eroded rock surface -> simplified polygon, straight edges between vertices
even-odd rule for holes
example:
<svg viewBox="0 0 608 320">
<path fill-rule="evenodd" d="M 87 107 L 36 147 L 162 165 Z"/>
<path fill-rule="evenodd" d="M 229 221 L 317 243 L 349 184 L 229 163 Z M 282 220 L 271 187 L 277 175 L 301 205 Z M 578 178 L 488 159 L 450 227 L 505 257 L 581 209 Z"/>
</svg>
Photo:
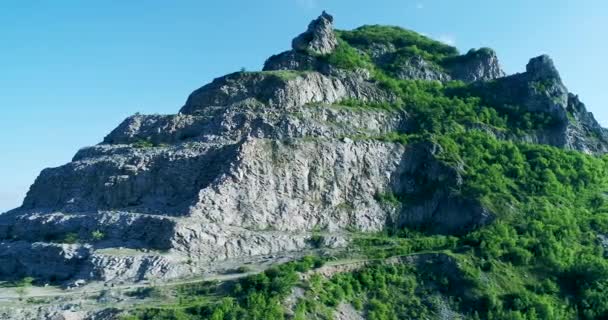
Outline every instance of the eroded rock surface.
<svg viewBox="0 0 608 320">
<path fill-rule="evenodd" d="M 472 49 L 465 55 L 453 59 L 447 63 L 447 68 L 453 79 L 460 80 L 468 83 L 472 82 L 493 80 L 504 77 L 506 74 L 502 69 L 495 51 L 488 48 L 481 48 L 483 49 L 476 50 Z"/>
<path fill-rule="evenodd" d="M 491 82 L 480 82 L 476 84 L 476 94 L 482 97 L 491 105 L 508 109 L 519 107 L 528 112 L 544 114 L 550 118 L 548 124 L 538 129 L 536 133 L 523 137 L 524 141 L 551 145 L 580 151 L 592 154 L 602 154 L 608 152 L 608 134 L 605 129 L 600 126 L 591 113 L 587 111 L 585 106 L 576 95 L 570 93 L 563 83 L 559 74 L 551 58 L 545 55 L 530 59 L 526 67 L 526 72 L 504 77 Z"/>
<path fill-rule="evenodd" d="M 334 50 L 338 43 L 337 39 L 334 33 L 333 24 L 333 17 L 324 11 L 319 17 L 311 22 L 308 27 L 308 30 L 297 37 L 293 40 L 292 45 L 293 49 L 297 51 L 311 52 L 317 54 L 329 54 Z"/>
</svg>

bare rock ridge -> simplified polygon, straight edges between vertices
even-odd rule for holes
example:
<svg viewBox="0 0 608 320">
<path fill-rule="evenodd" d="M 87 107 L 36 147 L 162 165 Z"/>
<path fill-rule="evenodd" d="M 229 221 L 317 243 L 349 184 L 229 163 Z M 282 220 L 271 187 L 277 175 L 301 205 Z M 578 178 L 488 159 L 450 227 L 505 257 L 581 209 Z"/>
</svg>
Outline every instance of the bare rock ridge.
<svg viewBox="0 0 608 320">
<path fill-rule="evenodd" d="M 523 106 L 526 111 L 546 113 L 551 117 L 552 121 L 548 127 L 538 129 L 536 133 L 525 138 L 526 141 L 551 145 L 580 151 L 591 154 L 602 154 L 608 152 L 608 132 L 600 126 L 591 113 L 587 111 L 585 106 L 576 95 L 570 93 L 563 83 L 559 74 L 551 58 L 547 54 L 531 59 L 526 68 L 526 72 L 496 79 L 492 82 L 478 82 L 474 84 L 476 94 L 484 98 L 489 104 L 509 109 L 515 106 Z"/>
<path fill-rule="evenodd" d="M 487 47 L 479 50 L 472 50 L 466 54 L 447 61 L 445 70 L 442 70 L 419 55 L 415 55 L 405 60 L 400 59 L 400 50 L 394 44 L 374 43 L 370 47 L 365 46 L 375 64 L 381 66 L 390 64 L 395 69 L 394 73 L 397 78 L 406 79 L 436 80 L 441 81 L 460 80 L 466 82 L 471 82 L 496 79 L 505 76 L 495 52 Z M 324 12 L 321 16 L 311 22 L 307 31 L 295 38 L 292 43 L 292 49 L 271 57 L 264 64 L 263 71 L 282 70 L 298 70 L 302 71 L 313 70 L 326 74 L 331 74 L 335 69 L 326 61 L 325 57 L 333 52 L 338 44 L 337 38 L 334 32 L 332 16 Z"/>
<path fill-rule="evenodd" d="M 326 75 L 317 72 L 291 73 L 264 72 L 240 73 L 235 73 L 216 79 L 211 83 L 193 92 L 180 112 L 186 114 L 195 114 L 203 112 L 210 112 L 209 107 L 218 107 L 236 104 L 247 105 L 251 107 L 255 105 L 271 107 L 277 109 L 289 109 L 293 110 L 309 103 L 322 103 L 331 104 L 348 98 L 372 101 L 391 100 L 391 95 L 373 83 L 368 72 L 362 70 L 337 72 L 332 75 Z"/>
<path fill-rule="evenodd" d="M 447 63 L 451 78 L 463 81 L 469 83 L 479 81 L 486 81 L 501 78 L 507 74 L 502 70 L 495 51 L 488 48 L 483 48 L 478 50 L 473 49 L 463 56 L 453 59 Z"/>
<path fill-rule="evenodd" d="M 208 271 L 219 261 L 295 252 L 312 247 L 311 238 L 316 229 L 328 233 L 323 245 L 339 246 L 347 242 L 349 230 L 371 232 L 406 226 L 427 227 L 430 232 L 453 234 L 466 232 L 493 221 L 493 214 L 476 201 L 460 196 L 462 168 L 438 160 L 439 146 L 429 142 L 404 144 L 371 139 L 356 139 L 408 131 L 412 118 L 404 111 L 336 107 L 345 100 L 389 103 L 397 98 L 374 79 L 372 71 L 364 68 L 344 69 L 331 64 L 327 57 L 340 46 L 331 15 L 324 13 L 310 24 L 307 31 L 293 40 L 293 49 L 267 59 L 262 72 L 237 72 L 216 79 L 191 93 L 178 115 L 135 115 L 126 119 L 98 145 L 81 149 L 69 164 L 41 171 L 21 207 L 0 215 L 0 280 L 32 276 L 41 281 L 65 282 L 78 280 L 137 281 L 149 278 L 165 280 Z M 500 107 L 519 105 L 530 111 L 550 113 L 557 120 L 554 125 L 526 138 L 531 142 L 544 143 L 591 153 L 605 153 L 608 149 L 607 135 L 575 95 L 568 93 L 549 57 L 532 58 L 525 73 L 505 76 L 493 51 L 482 48 L 450 59 L 442 66 L 418 54 L 399 61 L 395 56 L 404 49 L 387 43 L 354 47 L 397 78 L 441 81 L 460 80 L 471 84 L 484 99 Z M 399 203 L 384 202 L 381 195 L 393 193 L 413 200 Z"/>
</svg>

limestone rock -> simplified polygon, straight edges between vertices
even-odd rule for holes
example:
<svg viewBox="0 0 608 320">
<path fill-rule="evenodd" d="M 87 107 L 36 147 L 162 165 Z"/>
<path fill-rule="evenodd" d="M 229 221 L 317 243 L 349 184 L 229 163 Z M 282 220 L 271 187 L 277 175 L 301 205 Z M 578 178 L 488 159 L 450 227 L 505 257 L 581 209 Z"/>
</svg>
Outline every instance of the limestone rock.
<svg viewBox="0 0 608 320">
<path fill-rule="evenodd" d="M 323 63 L 316 57 L 309 54 L 294 50 L 289 50 L 276 55 L 274 55 L 267 59 L 263 68 L 264 71 L 282 70 L 298 70 L 302 71 L 311 70 L 318 70 L 322 68 Z"/>
<path fill-rule="evenodd" d="M 1 257 L 6 261 L 0 269 L 0 277 L 19 277 L 30 273 L 43 280 L 88 279 L 110 281 L 140 281 L 147 278 L 168 279 L 182 276 L 216 261 L 302 250 L 310 245 L 309 240 L 314 230 L 321 229 L 337 232 L 345 230 L 380 231 L 389 223 L 412 223 L 405 217 L 411 208 L 400 211 L 382 205 L 376 198 L 377 193 L 396 192 L 417 181 L 413 175 L 421 161 L 429 162 L 434 153 L 433 148 L 406 149 L 401 144 L 373 141 L 352 141 L 330 138 L 291 138 L 285 141 L 254 138 L 249 135 L 240 142 L 225 145 L 232 151 L 223 153 L 221 164 L 217 168 L 209 163 L 191 162 L 201 170 L 189 169 L 182 160 L 184 150 L 198 158 L 219 147 L 201 143 L 186 142 L 177 149 L 167 147 L 140 149 L 126 145 L 109 146 L 105 144 L 79 154 L 70 165 L 50 170 L 37 181 L 21 209 L 0 216 Z M 437 232 L 450 232 L 484 222 L 462 219 L 456 222 L 434 213 L 441 204 L 427 204 L 415 210 L 424 222 L 442 226 Z M 301 128 L 307 128 L 319 118 L 340 121 L 339 116 L 356 127 L 357 121 L 353 114 L 313 108 L 303 115 Z M 132 163 L 131 174 L 149 176 L 134 185 L 96 183 L 111 180 L 125 163 Z M 450 176 L 451 181 L 458 184 L 458 174 L 430 167 L 426 180 Z M 374 116 L 383 120 L 387 113 L 379 111 L 361 118 L 360 126 L 372 129 Z M 80 244 L 67 245 L 62 243 L 65 236 L 74 233 Z M 401 122 L 387 122 L 375 130 L 392 131 Z M 105 236 L 96 240 L 90 235 L 98 230 Z M 330 242 L 343 245 L 348 243 L 338 238 Z M 127 126 L 125 131 L 137 136 L 138 132 Z M 41 268 L 39 256 L 44 258 L 45 268 Z M 139 165 L 134 160 L 150 159 Z M 282 131 L 282 135 L 289 137 L 291 131 Z M 322 129 L 332 133 L 332 125 Z M 142 199 L 137 206 L 131 199 Z M 458 202 L 450 210 L 458 211 Z"/>
<path fill-rule="evenodd" d="M 521 138 L 513 138 L 529 142 L 548 144 L 593 154 L 605 153 L 608 148 L 608 137 L 606 130 L 602 128 L 575 95 L 568 92 L 551 58 L 543 55 L 530 60 L 526 67 L 526 72 L 497 79 L 490 83 L 481 82 L 475 84 L 475 92 L 485 100 L 489 105 L 505 108 L 521 107 L 526 112 L 544 114 L 551 118 L 550 124 L 531 135 Z"/>
<path fill-rule="evenodd" d="M 110 134 L 104 138 L 103 142 L 107 144 L 129 144 L 144 141 L 157 145 L 162 144 L 169 144 L 179 142 L 198 135 L 201 132 L 206 129 L 206 117 L 182 114 L 172 115 L 144 115 L 138 114 L 128 118 L 115 129 Z"/>
<path fill-rule="evenodd" d="M 415 56 L 396 66 L 396 70 L 394 72 L 396 77 L 400 79 L 414 80 L 437 81 L 445 82 L 450 80 L 452 78 L 442 71 L 425 61 L 421 56 Z"/>
<path fill-rule="evenodd" d="M 608 153 L 608 131 L 600 126 L 594 117 L 592 113 L 587 111 L 586 106 L 579 100 L 578 96 L 569 93 L 567 110 L 569 117 L 568 125 L 566 128 L 565 146 L 577 150 L 590 154 L 603 154 Z"/>
<path fill-rule="evenodd" d="M 365 319 L 362 314 L 362 312 L 358 311 L 350 304 L 345 303 L 341 303 L 336 307 L 336 311 L 334 313 L 334 319 L 339 320 L 365 320 Z"/>
<path fill-rule="evenodd" d="M 524 104 L 530 112 L 544 112 L 552 114 L 560 120 L 567 121 L 567 114 L 566 110 L 568 102 L 568 91 L 564 85 L 550 57 L 543 55 L 530 60 L 526 67 L 526 73 L 528 88 L 526 99 Z"/>
<path fill-rule="evenodd" d="M 292 44 L 293 49 L 297 51 L 311 52 L 312 53 L 322 55 L 329 54 L 334 50 L 338 43 L 337 39 L 334 33 L 333 24 L 333 17 L 324 11 L 319 17 L 310 23 L 306 32 L 293 39 Z"/>
<path fill-rule="evenodd" d="M 292 50 L 286 51 L 272 56 L 265 61 L 263 69 L 265 71 L 287 70 L 308 71 L 319 71 L 323 73 L 330 67 L 324 57 L 332 53 L 338 44 L 338 41 L 333 28 L 333 17 L 325 12 L 323 12 L 320 17 L 312 21 L 309 25 L 308 30 L 292 40 Z"/>
<path fill-rule="evenodd" d="M 561 82 L 560 76 L 554 64 L 552 59 L 547 55 L 541 55 L 530 60 L 526 67 L 527 76 L 528 75 L 532 81 L 551 80 L 555 80 Z"/>
<path fill-rule="evenodd" d="M 472 49 L 465 55 L 448 60 L 447 67 L 448 71 L 453 79 L 462 81 L 468 83 L 479 81 L 487 81 L 497 79 L 505 76 L 505 72 L 501 68 L 498 58 L 494 50 L 487 48 L 481 48 L 483 49 L 476 50 Z"/>
<path fill-rule="evenodd" d="M 70 279 L 76 275 L 83 269 L 90 254 L 90 247 L 86 246 L 65 244 L 35 243 L 30 243 L 23 241 L 6 241 L 0 243 L 0 275 L 11 280 L 20 279 L 26 276 L 30 276 L 41 279 L 47 279 L 53 281 L 58 281 Z"/>
<path fill-rule="evenodd" d="M 383 101 L 392 99 L 391 95 L 379 88 L 360 72 L 346 72 L 329 76 L 316 72 L 272 71 L 266 72 L 247 72 L 235 73 L 216 79 L 211 83 L 193 92 L 189 97 L 181 112 L 185 114 L 195 114 L 214 106 L 229 106 L 236 103 L 248 101 L 260 102 L 267 106 L 284 109 L 292 109 L 311 103 L 325 103 L 329 104 L 350 98 L 368 101 Z"/>
<path fill-rule="evenodd" d="M 44 306 L 32 305 L 26 305 L 16 308 L 0 307 L 0 319 L 5 320 L 30 320 L 34 319 L 47 320 L 112 320 L 119 319 L 120 310 L 113 308 L 106 308 L 99 310 L 83 310 L 82 306 L 76 301 L 69 303 L 63 303 Z"/>
<path fill-rule="evenodd" d="M 430 232 L 449 234 L 456 234 L 465 233 L 475 228 L 488 224 L 494 220 L 493 215 L 478 202 L 464 198 L 456 192 L 462 184 L 461 168 L 447 165 L 434 157 L 440 152 L 438 145 L 427 143 L 417 143 L 409 146 L 400 165 L 400 177 L 392 187 L 395 193 L 410 200 L 402 207 L 400 212 L 393 224 L 397 228 L 405 226 L 413 228 L 424 226 Z"/>
</svg>

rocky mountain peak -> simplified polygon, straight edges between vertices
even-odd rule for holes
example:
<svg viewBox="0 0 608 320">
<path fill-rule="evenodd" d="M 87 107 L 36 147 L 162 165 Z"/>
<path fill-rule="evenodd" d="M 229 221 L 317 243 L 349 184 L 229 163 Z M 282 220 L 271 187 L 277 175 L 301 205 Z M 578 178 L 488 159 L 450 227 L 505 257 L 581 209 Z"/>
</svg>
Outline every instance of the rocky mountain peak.
<svg viewBox="0 0 608 320">
<path fill-rule="evenodd" d="M 491 80 L 503 77 L 506 75 L 500 65 L 499 60 L 495 51 L 489 48 L 482 48 L 478 50 L 472 49 L 466 54 L 462 56 L 454 58 L 455 62 L 453 63 L 448 62 L 448 68 L 453 78 L 466 82 L 485 81 Z"/>
<path fill-rule="evenodd" d="M 493 49 L 483 48 L 478 50 L 472 49 L 466 54 L 461 55 L 456 48 L 439 42 L 410 30 L 392 26 L 368 25 L 349 31 L 342 30 L 338 33 L 334 32 L 332 16 L 324 12 L 309 24 L 307 31 L 296 37 L 292 42 L 293 49 L 272 56 L 266 60 L 263 70 L 268 71 L 284 70 L 315 71 L 325 74 L 332 74 L 338 69 L 378 69 L 391 76 L 403 80 L 433 80 L 444 82 L 459 80 L 467 83 L 492 80 L 506 76 Z M 353 63 L 357 66 L 348 66 Z"/>
<path fill-rule="evenodd" d="M 334 32 L 333 23 L 333 16 L 324 11 L 323 11 L 321 15 L 310 23 L 306 31 L 293 39 L 292 44 L 293 49 L 297 51 L 304 51 L 322 55 L 329 54 L 333 51 L 338 44 L 337 38 Z"/>
<path fill-rule="evenodd" d="M 526 67 L 526 72 L 530 78 L 534 81 L 545 80 L 549 80 L 553 79 L 561 81 L 559 73 L 554 64 L 552 59 L 547 55 L 541 55 L 530 60 Z"/>
</svg>

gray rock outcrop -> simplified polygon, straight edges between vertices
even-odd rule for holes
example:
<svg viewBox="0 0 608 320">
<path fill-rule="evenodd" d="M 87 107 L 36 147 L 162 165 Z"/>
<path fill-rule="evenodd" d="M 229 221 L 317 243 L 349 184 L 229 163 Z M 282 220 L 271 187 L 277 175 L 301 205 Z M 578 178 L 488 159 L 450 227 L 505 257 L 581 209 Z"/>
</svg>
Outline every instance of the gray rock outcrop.
<svg viewBox="0 0 608 320">
<path fill-rule="evenodd" d="M 292 40 L 292 46 L 295 51 L 302 51 L 321 55 L 325 55 L 331 53 L 339 43 L 334 33 L 333 24 L 333 17 L 324 11 L 321 15 L 310 23 L 307 31 L 306 31 Z"/>
<path fill-rule="evenodd" d="M 138 281 L 148 278 L 169 279 L 204 270 L 211 261 L 301 250 L 311 245 L 308 240 L 316 229 L 338 232 L 347 230 L 380 231 L 407 211 L 382 205 L 377 199 L 377 194 L 398 190 L 410 151 L 399 143 L 345 139 L 344 136 L 377 135 L 404 129 L 408 122 L 406 113 L 338 108 L 326 104 L 351 96 L 373 100 L 384 97 L 380 90 L 358 78 L 341 80 L 314 73 L 299 75 L 292 79 L 263 80 L 270 75 L 235 75 L 192 93 L 182 114 L 170 116 L 134 116 L 127 119 L 99 145 L 81 150 L 68 165 L 43 171 L 30 190 L 22 207 L 0 216 L 0 259 L 5 262 L 0 269 L 0 277 L 19 278 L 28 275 L 47 280 L 92 279 L 108 281 Z M 423 221 L 432 224 L 435 214 L 423 214 Z"/>
<path fill-rule="evenodd" d="M 331 75 L 325 75 L 318 72 L 277 71 L 255 72 L 243 72 L 235 73 L 216 79 L 211 83 L 193 92 L 180 112 L 186 114 L 208 113 L 208 107 L 224 107 L 239 103 L 256 104 L 274 108 L 290 110 L 312 103 L 324 103 L 329 104 L 348 99 L 357 99 L 365 101 L 385 101 L 393 98 L 389 93 L 381 89 L 371 81 L 369 73 L 364 70 L 336 72 Z"/>
<path fill-rule="evenodd" d="M 399 79 L 449 82 L 447 81 L 458 80 L 468 83 L 479 81 L 487 81 L 506 76 L 493 50 L 486 48 L 470 51 L 465 55 L 451 57 L 444 62 L 445 66 L 425 60 L 422 56 L 409 53 L 404 55 L 403 48 L 397 48 L 394 44 L 390 43 L 371 43 L 360 49 L 361 55 L 365 51 L 371 60 L 379 67 L 389 70 L 390 74 Z M 335 73 L 336 68 L 328 63 L 326 57 L 332 53 L 339 44 L 333 29 L 333 18 L 325 12 L 311 23 L 308 30 L 294 39 L 292 43 L 292 50 L 286 51 L 268 58 L 264 64 L 263 71 L 270 71 L 289 70 L 296 71 L 317 71 L 326 75 Z"/>
<path fill-rule="evenodd" d="M 483 49 L 476 50 L 472 49 L 465 55 L 449 59 L 446 66 L 449 73 L 453 79 L 462 81 L 469 83 L 480 81 L 488 81 L 504 77 L 506 74 L 502 69 L 498 60 L 498 58 L 494 50 L 487 48 L 481 48 Z"/>
<path fill-rule="evenodd" d="M 290 50 L 271 56 L 265 61 L 263 69 L 264 71 L 283 70 L 322 70 L 327 64 L 317 58 L 316 56 L 294 50 Z"/>
<path fill-rule="evenodd" d="M 527 112 L 544 115 L 549 119 L 548 123 L 537 129 L 535 133 L 522 137 L 513 138 L 529 142 L 540 143 L 576 150 L 591 154 L 600 154 L 608 152 L 608 135 L 605 129 L 600 126 L 591 113 L 587 112 L 585 105 L 579 101 L 578 97 L 570 93 L 563 83 L 559 74 L 551 58 L 545 54 L 531 59 L 526 67 L 526 72 L 497 79 L 492 82 L 479 82 L 474 85 L 474 92 L 485 100 L 487 104 L 500 108 L 510 109 L 514 112 Z"/>
<path fill-rule="evenodd" d="M 447 74 L 443 71 L 429 63 L 419 56 L 415 56 L 393 67 L 395 68 L 394 73 L 396 77 L 400 79 L 411 80 L 439 81 L 444 82 L 451 80 L 451 76 Z"/>
</svg>

